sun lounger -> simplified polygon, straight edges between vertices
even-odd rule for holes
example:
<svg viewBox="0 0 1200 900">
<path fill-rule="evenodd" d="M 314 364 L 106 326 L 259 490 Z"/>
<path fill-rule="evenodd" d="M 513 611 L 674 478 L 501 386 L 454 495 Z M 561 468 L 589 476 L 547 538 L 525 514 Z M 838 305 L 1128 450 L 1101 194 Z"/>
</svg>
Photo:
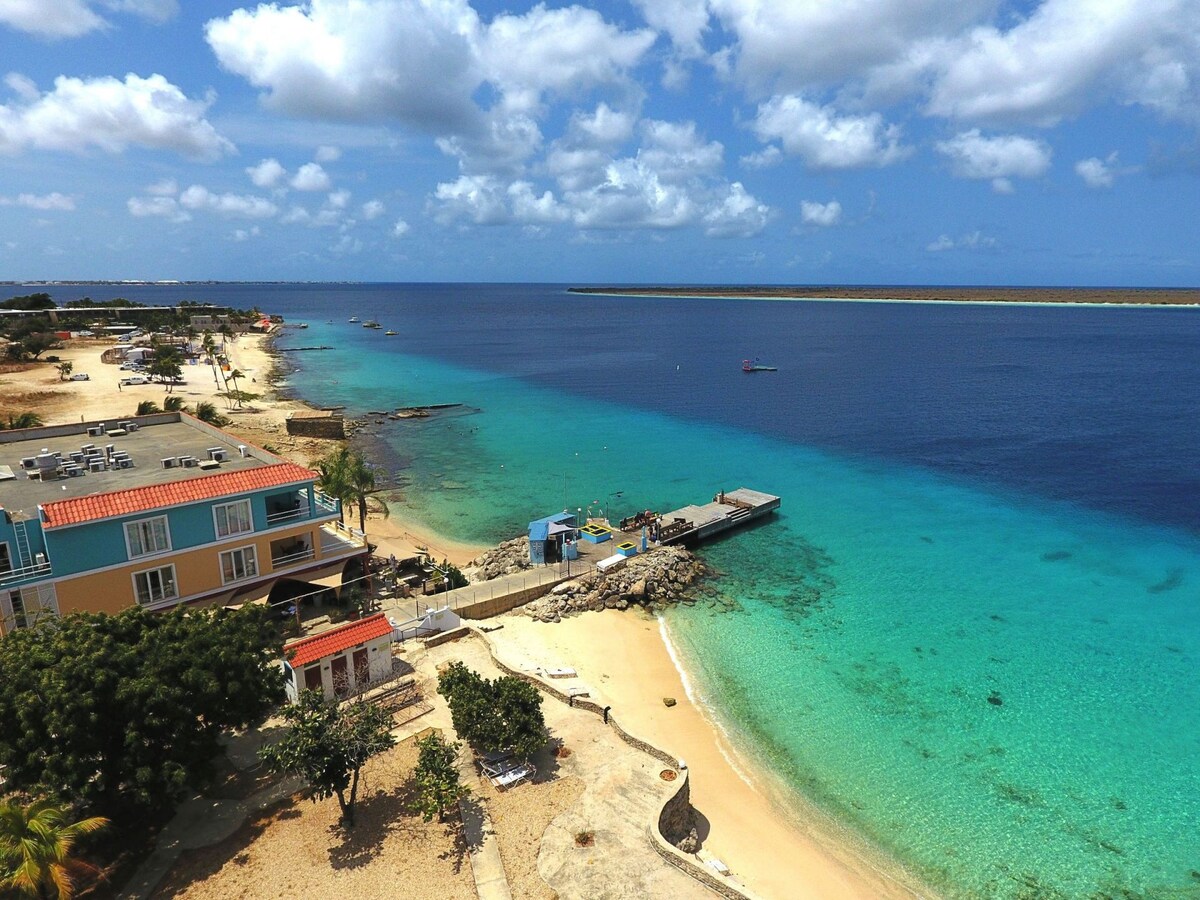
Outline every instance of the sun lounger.
<svg viewBox="0 0 1200 900">
<path fill-rule="evenodd" d="M 525 763 L 499 775 L 490 778 L 493 785 L 499 790 L 503 791 L 516 786 L 532 777 L 535 773 L 535 769 L 531 764 Z"/>
<path fill-rule="evenodd" d="M 550 678 L 572 678 L 577 677 L 577 673 L 575 669 L 568 667 L 552 668 L 544 670 L 546 676 Z"/>
</svg>

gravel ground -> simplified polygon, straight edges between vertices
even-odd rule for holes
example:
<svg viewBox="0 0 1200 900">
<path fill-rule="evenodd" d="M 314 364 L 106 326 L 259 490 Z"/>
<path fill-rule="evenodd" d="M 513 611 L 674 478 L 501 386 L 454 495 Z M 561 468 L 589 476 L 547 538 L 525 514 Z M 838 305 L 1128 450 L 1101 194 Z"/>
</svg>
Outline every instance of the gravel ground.
<svg viewBox="0 0 1200 900">
<path fill-rule="evenodd" d="M 336 825 L 339 815 L 336 797 L 314 803 L 297 798 L 253 817 L 232 837 L 212 847 L 185 853 L 153 897 L 178 897 L 190 900 L 224 900 L 296 896 L 320 900 L 326 898 L 403 896 L 412 900 L 473 900 L 475 892 L 469 859 L 443 825 L 423 822 L 408 811 L 407 781 L 418 757 L 413 741 L 407 741 L 365 765 L 357 805 L 356 826 L 347 839 Z M 536 844 L 532 869 L 536 878 Z"/>
<path fill-rule="evenodd" d="M 575 803 L 585 789 L 584 781 L 576 777 L 565 777 L 553 781 L 525 784 L 506 792 L 498 792 L 486 779 L 471 787 L 486 806 L 495 829 L 501 857 L 513 897 L 522 900 L 557 900 L 558 894 L 543 881 L 538 872 L 538 857 L 542 835 L 552 820 Z"/>
</svg>

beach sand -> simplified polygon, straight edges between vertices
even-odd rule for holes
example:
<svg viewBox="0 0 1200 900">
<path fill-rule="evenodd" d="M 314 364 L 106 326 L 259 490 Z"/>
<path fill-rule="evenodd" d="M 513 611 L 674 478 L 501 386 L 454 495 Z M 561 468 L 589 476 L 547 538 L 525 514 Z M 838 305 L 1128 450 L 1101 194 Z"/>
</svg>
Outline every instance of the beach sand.
<svg viewBox="0 0 1200 900">
<path fill-rule="evenodd" d="M 503 660 L 520 671 L 568 666 L 576 669 L 592 700 L 612 707 L 612 713 L 625 730 L 684 760 L 691 771 L 691 802 L 707 823 L 707 837 L 701 828 L 703 847 L 726 863 L 739 881 L 765 898 L 810 898 L 816 900 L 887 900 L 923 896 L 883 874 L 868 859 L 831 834 L 821 833 L 802 811 L 780 808 L 781 800 L 773 799 L 766 779 L 738 756 L 705 713 L 688 699 L 680 674 L 666 648 L 656 619 L 639 610 L 589 612 L 554 623 L 539 623 L 517 612 L 487 622 L 505 627 L 489 634 Z M 669 709 L 662 700 L 673 697 L 678 703 Z"/>
<path fill-rule="evenodd" d="M 503 659 L 518 668 L 569 666 L 576 668 L 596 699 L 610 706 L 625 729 L 686 761 L 692 773 L 692 801 L 701 814 L 701 837 L 707 850 L 723 860 L 739 880 L 764 897 L 831 900 L 909 898 L 916 895 L 885 876 L 841 841 L 816 832 L 795 810 L 772 798 L 769 780 L 738 759 L 714 723 L 687 696 L 680 675 L 661 637 L 658 621 L 639 611 L 588 613 L 553 624 L 536 623 L 518 612 L 487 623 L 505 626 L 490 635 Z M 100 359 L 112 341 L 79 340 L 53 353 L 91 377 L 88 381 L 61 381 L 52 363 L 0 367 L 0 416 L 32 410 L 48 424 L 131 416 L 140 400 L 162 401 L 167 395 L 163 385 L 117 386 L 126 373 Z M 262 395 L 245 410 L 228 410 L 210 366 L 185 366 L 186 384 L 173 390 L 190 406 L 207 399 L 231 419 L 228 432 L 305 466 L 334 448 L 337 442 L 290 437 L 284 423 L 289 412 L 307 407 L 298 401 L 277 397 L 270 388 L 275 363 L 266 336 L 244 335 L 228 348 L 232 364 L 245 374 L 241 388 Z M 367 533 L 382 554 L 408 557 L 424 546 L 435 556 L 462 566 L 485 548 L 449 540 L 405 517 L 403 507 L 393 504 L 388 519 L 376 513 L 368 518 Z M 676 697 L 677 706 L 666 708 L 663 697 Z"/>
</svg>

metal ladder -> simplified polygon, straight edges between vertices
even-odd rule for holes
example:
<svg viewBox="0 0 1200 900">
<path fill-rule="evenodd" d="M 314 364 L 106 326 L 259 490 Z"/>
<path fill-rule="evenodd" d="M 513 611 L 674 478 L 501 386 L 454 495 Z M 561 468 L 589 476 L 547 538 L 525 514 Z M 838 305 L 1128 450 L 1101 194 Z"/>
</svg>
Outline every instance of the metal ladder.
<svg viewBox="0 0 1200 900">
<path fill-rule="evenodd" d="M 13 523 L 18 553 L 19 569 L 24 570 L 32 567 L 33 561 L 26 526 L 25 520 L 18 520 Z"/>
</svg>

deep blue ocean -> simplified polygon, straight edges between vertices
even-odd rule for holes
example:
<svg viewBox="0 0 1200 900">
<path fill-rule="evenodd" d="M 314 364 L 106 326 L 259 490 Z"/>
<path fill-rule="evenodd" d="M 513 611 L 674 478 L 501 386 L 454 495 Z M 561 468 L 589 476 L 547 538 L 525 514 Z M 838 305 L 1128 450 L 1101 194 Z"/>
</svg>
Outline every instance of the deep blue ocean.
<svg viewBox="0 0 1200 900">
<path fill-rule="evenodd" d="M 519 534 L 530 519 L 564 508 L 605 507 L 616 518 L 643 508 L 673 508 L 743 484 L 783 496 L 779 517 L 703 551 L 720 571 L 718 600 L 666 614 L 668 629 L 709 705 L 740 750 L 863 842 L 946 896 L 968 898 L 1198 898 L 1200 886 L 1200 310 L 577 296 L 548 285 L 297 285 L 103 286 L 53 288 L 55 299 L 124 297 L 154 303 L 191 299 L 263 309 L 311 327 L 286 331 L 280 346 L 330 344 L 335 350 L 292 354 L 287 389 L 308 400 L 358 413 L 415 404 L 464 403 L 441 417 L 371 425 L 363 439 L 382 471 L 396 474 L 394 498 L 408 513 L 452 537 L 489 542 Z M 349 315 L 378 319 L 395 337 L 347 323 Z M 742 374 L 745 356 L 778 366 L 775 373 Z"/>
</svg>

